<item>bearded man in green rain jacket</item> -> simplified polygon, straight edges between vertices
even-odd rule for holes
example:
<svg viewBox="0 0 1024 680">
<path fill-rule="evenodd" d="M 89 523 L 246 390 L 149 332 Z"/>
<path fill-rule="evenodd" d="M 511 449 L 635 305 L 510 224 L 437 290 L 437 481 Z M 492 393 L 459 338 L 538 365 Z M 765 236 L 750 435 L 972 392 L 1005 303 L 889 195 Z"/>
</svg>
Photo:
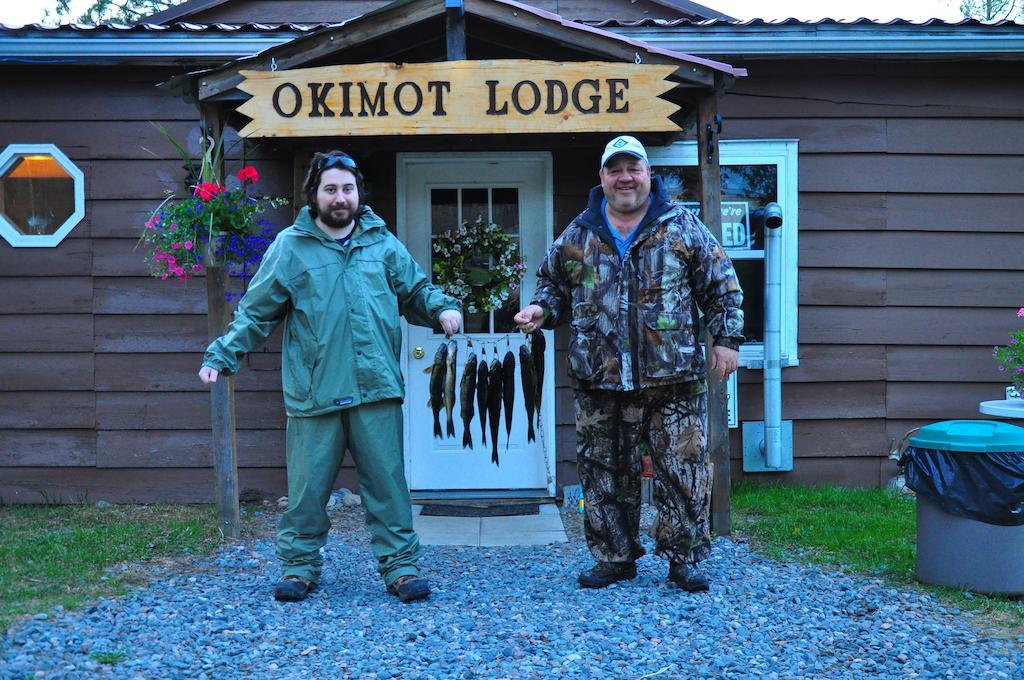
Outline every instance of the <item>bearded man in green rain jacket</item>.
<svg viewBox="0 0 1024 680">
<path fill-rule="evenodd" d="M 289 503 L 278 527 L 277 553 L 284 569 L 273 595 L 281 601 L 301 601 L 318 585 L 322 564 L 321 552 L 330 526 L 326 505 L 347 448 L 354 457 L 373 552 L 388 592 L 407 602 L 429 597 L 429 585 L 418 571 L 419 540 L 413 529 L 410 498 L 405 478 L 402 447 L 404 385 L 400 369 L 401 334 L 399 316 L 418 326 L 440 325 L 447 335 L 458 332 L 462 322 L 459 302 L 433 285 L 402 244 L 360 198 L 364 193 L 363 178 L 353 158 L 341 152 L 315 153 L 304 186 L 307 203 L 294 224 L 277 235 L 241 301 L 229 330 L 208 346 L 199 375 L 205 385 L 215 382 L 219 374 L 236 374 L 243 356 L 259 348 L 283 321 L 282 384 L 287 418 L 286 453 Z"/>
</svg>

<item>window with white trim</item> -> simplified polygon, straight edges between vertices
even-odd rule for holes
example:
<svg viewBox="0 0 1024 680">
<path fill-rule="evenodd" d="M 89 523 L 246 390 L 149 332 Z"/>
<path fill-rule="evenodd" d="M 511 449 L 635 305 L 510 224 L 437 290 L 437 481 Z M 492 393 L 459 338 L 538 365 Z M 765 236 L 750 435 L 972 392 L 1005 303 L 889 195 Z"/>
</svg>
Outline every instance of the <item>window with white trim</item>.
<svg viewBox="0 0 1024 680">
<path fill-rule="evenodd" d="M 751 368 L 760 368 L 763 361 L 764 295 L 764 207 L 771 202 L 777 202 L 785 213 L 782 229 L 782 311 L 781 344 L 783 366 L 797 365 L 798 198 L 797 183 L 798 140 L 721 140 L 720 147 L 722 202 L 723 244 L 734 264 L 744 292 L 745 335 L 747 339 L 740 352 L 741 365 Z M 670 198 L 701 215 L 696 142 L 677 142 L 671 146 L 647 148 L 653 172 L 661 176 Z"/>
<path fill-rule="evenodd" d="M 7 146 L 0 155 L 0 234 L 13 247 L 53 247 L 58 245 L 85 216 L 84 175 L 54 144 L 17 144 Z"/>
</svg>

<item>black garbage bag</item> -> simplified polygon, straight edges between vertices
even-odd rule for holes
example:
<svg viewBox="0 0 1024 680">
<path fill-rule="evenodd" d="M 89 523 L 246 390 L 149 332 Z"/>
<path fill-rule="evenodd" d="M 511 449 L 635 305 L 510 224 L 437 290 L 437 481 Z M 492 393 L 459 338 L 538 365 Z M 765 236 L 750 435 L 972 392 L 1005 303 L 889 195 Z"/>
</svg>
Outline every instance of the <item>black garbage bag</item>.
<svg viewBox="0 0 1024 680">
<path fill-rule="evenodd" d="M 990 524 L 1009 526 L 1024 526 L 1024 452 L 967 452 L 919 448 L 911 446 L 906 449 L 899 462 L 905 468 L 906 485 L 950 514 Z"/>
</svg>

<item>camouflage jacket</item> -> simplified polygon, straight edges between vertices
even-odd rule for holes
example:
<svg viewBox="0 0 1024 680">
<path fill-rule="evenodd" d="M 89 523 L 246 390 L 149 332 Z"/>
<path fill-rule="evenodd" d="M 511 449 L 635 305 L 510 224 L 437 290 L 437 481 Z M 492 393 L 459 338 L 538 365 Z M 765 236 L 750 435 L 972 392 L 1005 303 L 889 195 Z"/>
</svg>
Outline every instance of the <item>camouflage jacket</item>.
<svg viewBox="0 0 1024 680">
<path fill-rule="evenodd" d="M 577 388 L 629 391 L 655 386 L 705 379 L 705 362 L 698 338 L 700 324 L 695 305 L 700 308 L 716 344 L 738 349 L 743 340 L 742 292 L 732 262 L 707 228 L 689 211 L 668 201 L 658 176 L 653 178 L 650 206 L 622 260 L 600 209 L 603 195 L 600 185 L 591 190 L 588 209 L 575 218 L 549 249 L 538 271 L 538 282 L 533 301 L 545 310 L 544 328 L 552 328 L 569 321 L 571 333 L 568 355 L 569 374 Z"/>
</svg>

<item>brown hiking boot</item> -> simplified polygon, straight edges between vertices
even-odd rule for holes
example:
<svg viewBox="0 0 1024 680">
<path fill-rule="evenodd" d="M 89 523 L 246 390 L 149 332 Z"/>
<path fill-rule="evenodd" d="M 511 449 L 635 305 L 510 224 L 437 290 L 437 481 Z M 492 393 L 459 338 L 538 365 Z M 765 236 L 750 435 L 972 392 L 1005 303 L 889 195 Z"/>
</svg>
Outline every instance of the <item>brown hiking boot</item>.
<svg viewBox="0 0 1024 680">
<path fill-rule="evenodd" d="M 634 562 L 617 563 L 605 562 L 597 562 L 593 567 L 580 573 L 578 577 L 578 584 L 584 588 L 603 588 L 619 581 L 628 580 L 636 577 L 636 566 Z"/>
<path fill-rule="evenodd" d="M 670 566 L 668 579 L 672 584 L 688 592 L 705 592 L 709 590 L 709 581 L 705 575 L 701 572 L 695 564 L 689 564 L 672 562 Z"/>
</svg>

